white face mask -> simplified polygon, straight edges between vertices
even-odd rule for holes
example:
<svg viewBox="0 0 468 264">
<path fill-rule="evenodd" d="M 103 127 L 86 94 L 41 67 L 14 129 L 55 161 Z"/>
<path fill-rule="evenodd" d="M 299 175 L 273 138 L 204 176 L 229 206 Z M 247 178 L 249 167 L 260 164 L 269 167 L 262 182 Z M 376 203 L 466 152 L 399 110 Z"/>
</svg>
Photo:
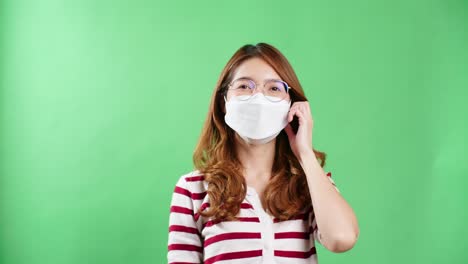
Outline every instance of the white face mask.
<svg viewBox="0 0 468 264">
<path fill-rule="evenodd" d="M 253 144 L 264 144 L 269 142 L 275 138 L 288 123 L 287 118 L 291 103 L 291 101 L 284 100 L 277 102 L 270 102 L 263 93 L 257 93 L 247 100 L 239 100 L 243 96 L 234 97 L 225 103 L 226 109 L 225 122 L 235 131 L 248 143 Z"/>
</svg>

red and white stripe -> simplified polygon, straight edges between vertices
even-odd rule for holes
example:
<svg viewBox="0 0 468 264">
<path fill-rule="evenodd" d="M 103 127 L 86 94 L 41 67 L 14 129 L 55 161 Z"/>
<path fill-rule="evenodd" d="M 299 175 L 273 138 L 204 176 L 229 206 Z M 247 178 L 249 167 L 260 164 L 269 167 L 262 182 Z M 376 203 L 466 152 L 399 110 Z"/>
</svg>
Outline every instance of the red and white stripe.
<svg viewBox="0 0 468 264">
<path fill-rule="evenodd" d="M 267 256 L 271 256 L 276 263 L 317 263 L 315 241 L 319 242 L 317 225 L 312 211 L 297 216 L 285 221 L 280 221 L 271 216 L 271 220 L 266 220 L 263 208 L 256 208 L 252 205 L 260 203 L 251 201 L 257 197 L 252 196 L 246 197 L 242 203 L 238 217 L 239 221 L 215 221 L 203 217 L 198 213 L 198 209 L 204 210 L 210 207 L 209 197 L 206 191 L 207 184 L 204 180 L 204 176 L 195 171 L 179 177 L 173 193 L 170 209 L 168 247 L 168 263 L 174 264 L 203 263 L 209 264 L 214 263 L 265 263 L 269 261 Z M 265 233 L 265 220 L 269 223 L 273 234 Z M 329 171 L 327 176 L 338 191 Z"/>
</svg>

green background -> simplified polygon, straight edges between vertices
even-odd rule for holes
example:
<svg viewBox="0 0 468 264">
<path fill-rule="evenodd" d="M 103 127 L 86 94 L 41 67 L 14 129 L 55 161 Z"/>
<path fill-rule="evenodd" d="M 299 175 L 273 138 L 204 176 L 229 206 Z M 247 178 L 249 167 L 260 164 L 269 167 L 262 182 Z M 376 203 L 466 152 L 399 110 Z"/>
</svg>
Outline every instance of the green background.
<svg viewBox="0 0 468 264">
<path fill-rule="evenodd" d="M 357 245 L 347 253 L 335 254 L 318 245 L 320 263 L 468 263 L 467 242 L 467 196 L 464 192 L 468 182 L 467 124 L 468 74 L 468 1 L 371 1 L 113 1 L 3 0 L 0 4 L 0 259 L 1 264 L 124 263 L 166 263 L 169 203 L 175 183 L 181 175 L 192 170 L 192 154 L 204 120 L 213 88 L 223 66 L 239 47 L 247 43 L 268 42 L 281 50 L 291 62 L 309 98 L 315 123 L 314 147 L 329 154 L 326 169 L 332 172 L 336 183 L 357 214 L 361 232 Z"/>
</svg>

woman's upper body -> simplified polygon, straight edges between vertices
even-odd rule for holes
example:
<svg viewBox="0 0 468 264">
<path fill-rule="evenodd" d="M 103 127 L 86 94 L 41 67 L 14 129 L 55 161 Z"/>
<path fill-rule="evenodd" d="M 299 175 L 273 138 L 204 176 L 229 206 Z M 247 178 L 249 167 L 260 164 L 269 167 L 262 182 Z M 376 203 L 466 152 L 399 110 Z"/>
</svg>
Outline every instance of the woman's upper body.
<svg viewBox="0 0 468 264">
<path fill-rule="evenodd" d="M 241 204 L 241 209 L 239 213 L 239 221 L 224 221 L 218 222 L 209 217 L 202 217 L 197 210 L 209 207 L 210 198 L 207 194 L 208 185 L 200 171 L 193 171 L 180 177 L 175 187 L 171 202 L 169 226 L 169 248 L 168 257 L 169 263 L 266 263 L 270 264 L 279 263 L 317 263 L 317 257 L 315 245 L 315 241 L 320 242 L 320 231 L 317 226 L 313 210 L 308 210 L 288 220 L 280 220 L 266 213 L 261 203 L 260 197 L 254 187 L 247 186 L 247 194 Z M 327 173 L 330 181 L 334 186 L 334 182 L 331 178 L 331 173 Z"/>
<path fill-rule="evenodd" d="M 245 45 L 236 52 L 224 68 L 214 90 L 206 120 L 193 157 L 196 170 L 180 178 L 175 188 L 171 207 L 168 248 L 168 263 L 316 263 L 315 240 L 331 251 L 342 252 L 351 249 L 357 240 L 359 231 L 356 218 L 352 209 L 334 185 L 330 177 L 324 171 L 325 153 L 313 150 L 312 141 L 313 121 L 310 108 L 299 81 L 287 59 L 276 48 L 264 43 Z"/>
</svg>

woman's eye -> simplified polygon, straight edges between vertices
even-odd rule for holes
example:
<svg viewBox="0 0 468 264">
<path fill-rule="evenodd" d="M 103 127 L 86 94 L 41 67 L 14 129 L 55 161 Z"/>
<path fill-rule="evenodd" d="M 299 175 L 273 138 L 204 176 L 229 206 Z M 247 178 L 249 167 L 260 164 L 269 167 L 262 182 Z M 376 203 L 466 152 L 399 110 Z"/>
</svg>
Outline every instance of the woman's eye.
<svg viewBox="0 0 468 264">
<path fill-rule="evenodd" d="M 248 88 L 247 85 L 241 85 L 237 88 L 242 89 L 247 89 Z"/>
</svg>

